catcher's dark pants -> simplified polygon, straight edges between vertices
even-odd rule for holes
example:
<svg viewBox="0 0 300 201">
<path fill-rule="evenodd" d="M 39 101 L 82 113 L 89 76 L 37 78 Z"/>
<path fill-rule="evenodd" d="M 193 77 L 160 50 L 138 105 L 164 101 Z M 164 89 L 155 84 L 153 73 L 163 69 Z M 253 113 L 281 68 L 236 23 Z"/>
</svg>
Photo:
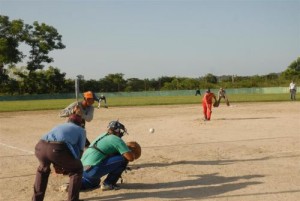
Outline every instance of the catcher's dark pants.
<svg viewBox="0 0 300 201">
<path fill-rule="evenodd" d="M 63 168 L 68 174 L 70 178 L 68 193 L 68 201 L 79 201 L 79 194 L 81 186 L 81 180 L 83 171 L 83 167 L 81 162 L 79 159 L 75 159 L 65 144 L 56 142 L 57 143 L 40 140 L 37 144 L 35 148 L 35 154 L 38 159 L 40 164 L 37 170 L 36 175 L 34 187 L 34 194 L 32 198 L 33 201 L 43 201 L 45 194 L 48 182 L 48 178 L 51 170 L 50 167 L 51 163 Z"/>
<path fill-rule="evenodd" d="M 108 175 L 104 181 L 105 184 L 111 184 L 115 185 L 120 177 L 121 177 L 122 172 L 126 169 L 128 162 L 122 155 L 118 155 L 107 158 L 98 165 L 94 166 L 93 166 L 83 172 L 82 185 L 81 189 L 83 190 L 95 188 L 99 186 L 101 179 L 101 177 L 108 174 Z"/>
</svg>

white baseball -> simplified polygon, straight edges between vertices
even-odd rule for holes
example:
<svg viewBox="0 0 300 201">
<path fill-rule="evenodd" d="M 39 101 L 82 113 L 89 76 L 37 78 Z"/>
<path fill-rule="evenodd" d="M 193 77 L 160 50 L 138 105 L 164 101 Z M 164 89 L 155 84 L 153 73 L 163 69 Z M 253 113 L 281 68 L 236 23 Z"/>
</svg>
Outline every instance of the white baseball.
<svg viewBox="0 0 300 201">
<path fill-rule="evenodd" d="M 154 133 L 155 131 L 155 129 L 154 128 L 150 128 L 149 131 L 149 133 Z"/>
</svg>

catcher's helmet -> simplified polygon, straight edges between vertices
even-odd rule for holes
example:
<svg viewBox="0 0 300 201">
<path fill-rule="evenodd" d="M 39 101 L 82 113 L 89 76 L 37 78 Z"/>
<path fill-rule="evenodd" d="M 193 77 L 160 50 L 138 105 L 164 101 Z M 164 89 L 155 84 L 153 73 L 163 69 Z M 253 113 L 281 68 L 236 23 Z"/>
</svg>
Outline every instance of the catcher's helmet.
<svg viewBox="0 0 300 201">
<path fill-rule="evenodd" d="M 115 132 L 118 133 L 122 134 L 121 135 L 121 138 L 125 132 L 126 133 L 128 134 L 126 129 L 125 126 L 118 121 L 111 121 L 108 126 L 108 128 L 109 128 Z"/>
</svg>

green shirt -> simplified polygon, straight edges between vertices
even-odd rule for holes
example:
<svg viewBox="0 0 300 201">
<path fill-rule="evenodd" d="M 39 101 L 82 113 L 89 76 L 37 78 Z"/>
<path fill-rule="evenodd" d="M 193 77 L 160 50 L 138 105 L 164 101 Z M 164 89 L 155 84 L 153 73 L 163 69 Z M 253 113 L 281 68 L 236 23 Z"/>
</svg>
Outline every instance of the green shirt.
<svg viewBox="0 0 300 201">
<path fill-rule="evenodd" d="M 92 166 L 97 165 L 106 158 L 107 155 L 120 154 L 122 155 L 127 152 L 130 152 L 130 150 L 127 146 L 125 142 L 119 137 L 115 135 L 106 133 L 104 133 L 94 140 L 89 147 L 89 148 L 85 150 L 81 159 L 83 166 L 87 166 L 90 165 Z M 96 147 L 106 154 L 106 155 L 103 154 L 93 147 L 93 146 L 96 142 Z"/>
</svg>

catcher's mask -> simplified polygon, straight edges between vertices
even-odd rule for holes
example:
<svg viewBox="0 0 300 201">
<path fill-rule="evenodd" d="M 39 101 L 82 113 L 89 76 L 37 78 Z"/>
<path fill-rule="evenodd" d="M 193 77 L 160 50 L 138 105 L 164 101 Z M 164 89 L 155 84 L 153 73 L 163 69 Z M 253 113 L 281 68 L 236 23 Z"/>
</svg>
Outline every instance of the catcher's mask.
<svg viewBox="0 0 300 201">
<path fill-rule="evenodd" d="M 108 126 L 108 128 L 112 130 L 115 133 L 119 134 L 121 138 L 122 136 L 123 138 L 124 133 L 127 133 L 128 134 L 126 129 L 125 126 L 118 121 L 111 121 Z"/>
</svg>

